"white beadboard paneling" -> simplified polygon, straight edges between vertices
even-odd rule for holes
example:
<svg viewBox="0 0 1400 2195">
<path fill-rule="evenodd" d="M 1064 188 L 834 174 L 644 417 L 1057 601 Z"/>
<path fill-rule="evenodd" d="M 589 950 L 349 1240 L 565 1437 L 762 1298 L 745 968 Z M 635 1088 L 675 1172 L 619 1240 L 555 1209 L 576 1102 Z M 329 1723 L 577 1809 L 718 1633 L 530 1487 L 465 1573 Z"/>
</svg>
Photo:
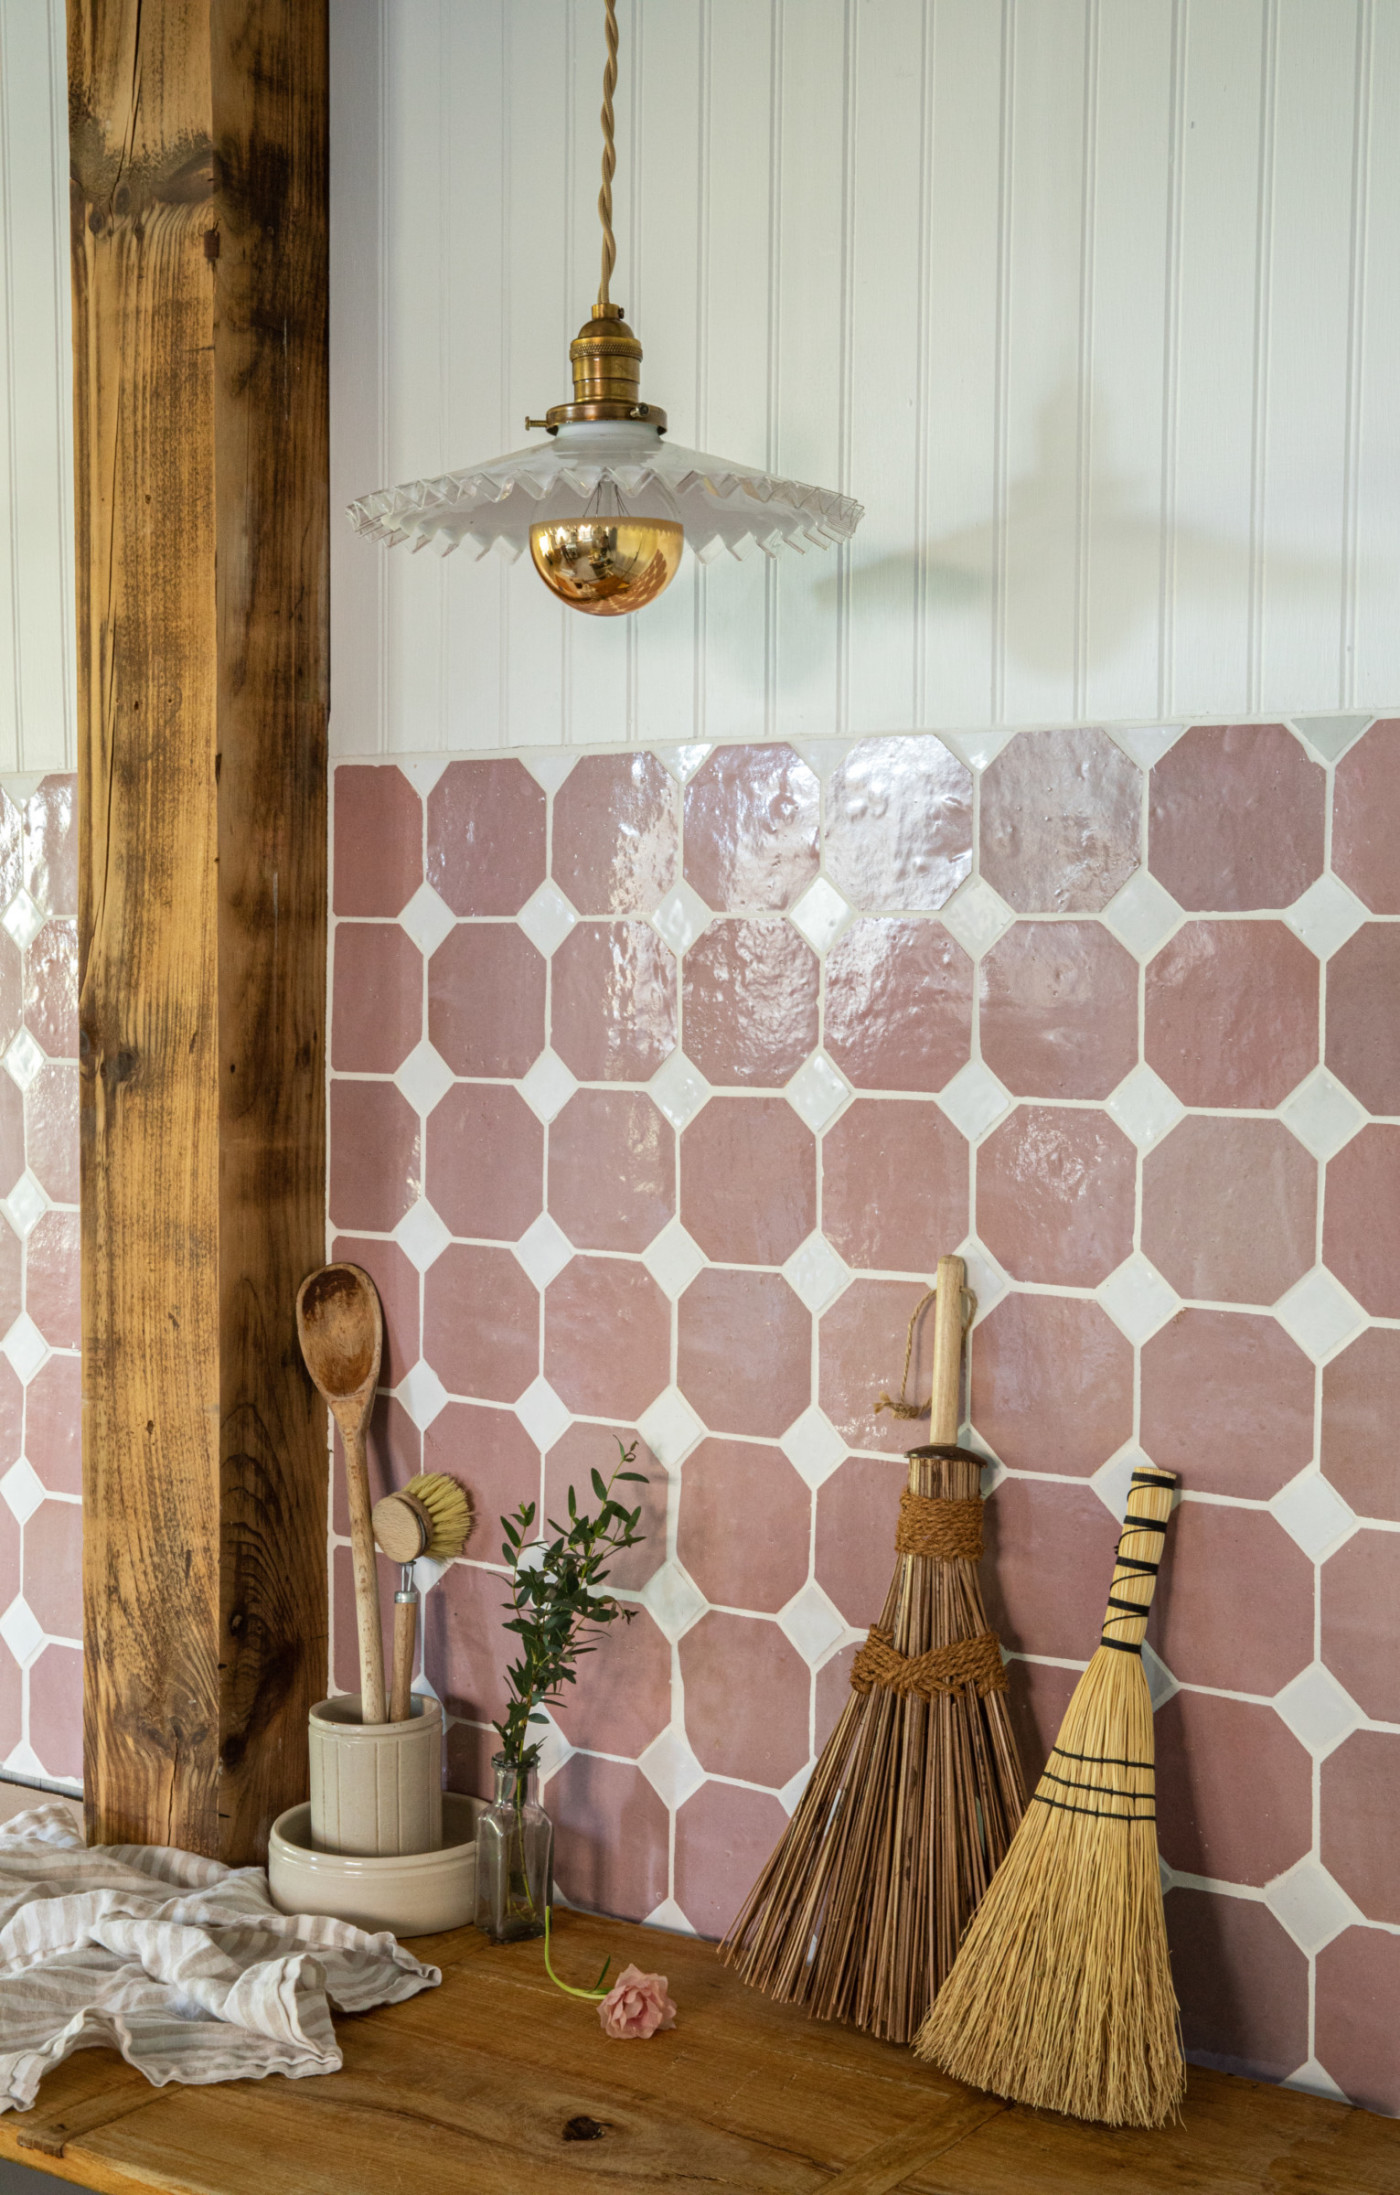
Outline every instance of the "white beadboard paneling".
<svg viewBox="0 0 1400 2195">
<path fill-rule="evenodd" d="M 1350 584 L 1343 611 L 1350 678 L 1343 705 L 1352 709 L 1400 692 L 1400 409 L 1395 400 L 1395 366 L 1400 354 L 1400 52 L 1400 10 L 1389 0 L 1363 0 L 1368 36 L 1369 81 L 1360 87 L 1361 157 L 1354 201 L 1361 242 L 1354 259 L 1352 321 L 1354 355 L 1349 463 L 1350 524 L 1345 564 Z"/>
</svg>

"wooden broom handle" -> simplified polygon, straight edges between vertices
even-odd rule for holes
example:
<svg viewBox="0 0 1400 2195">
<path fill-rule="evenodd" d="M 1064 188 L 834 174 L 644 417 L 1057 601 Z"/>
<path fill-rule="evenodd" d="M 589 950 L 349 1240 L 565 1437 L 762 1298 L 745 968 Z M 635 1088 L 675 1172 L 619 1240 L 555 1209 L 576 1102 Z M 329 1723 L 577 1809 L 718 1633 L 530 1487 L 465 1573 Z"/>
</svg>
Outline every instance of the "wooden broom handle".
<svg viewBox="0 0 1400 2195">
<path fill-rule="evenodd" d="M 934 1446 L 956 1445 L 960 1421 L 965 1266 L 962 1258 L 949 1254 L 938 1261 L 933 1319 L 933 1358 L 929 1441 Z"/>
<path fill-rule="evenodd" d="M 1100 1643 L 1138 1652 L 1146 1633 L 1148 1613 L 1155 1590 L 1178 1475 L 1156 1468 L 1134 1471 Z"/>
</svg>

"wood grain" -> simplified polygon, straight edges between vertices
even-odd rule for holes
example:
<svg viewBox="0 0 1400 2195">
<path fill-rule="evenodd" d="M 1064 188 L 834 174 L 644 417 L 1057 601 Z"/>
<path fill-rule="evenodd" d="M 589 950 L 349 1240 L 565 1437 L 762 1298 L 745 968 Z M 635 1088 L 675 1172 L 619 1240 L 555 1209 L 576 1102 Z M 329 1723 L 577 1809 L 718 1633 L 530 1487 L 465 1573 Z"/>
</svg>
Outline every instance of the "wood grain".
<svg viewBox="0 0 1400 2195">
<path fill-rule="evenodd" d="M 84 1382 L 85 1777 L 89 1834 L 107 1841 L 168 1841 L 235 1861 L 260 1857 L 274 1813 L 305 1793 L 305 1715 L 325 1681 L 325 1421 L 298 1360 L 291 1314 L 296 1283 L 320 1257 L 324 1228 L 326 558 L 326 0 L 69 0 L 81 865 L 80 988 Z"/>
</svg>

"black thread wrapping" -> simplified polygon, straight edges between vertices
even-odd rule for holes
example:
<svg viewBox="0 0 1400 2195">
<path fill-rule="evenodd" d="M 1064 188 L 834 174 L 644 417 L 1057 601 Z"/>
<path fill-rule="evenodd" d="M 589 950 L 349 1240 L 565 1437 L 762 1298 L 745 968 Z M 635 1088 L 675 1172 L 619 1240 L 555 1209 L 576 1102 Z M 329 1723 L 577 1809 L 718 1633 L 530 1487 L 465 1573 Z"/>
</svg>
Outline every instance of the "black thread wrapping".
<svg viewBox="0 0 1400 2195">
<path fill-rule="evenodd" d="M 1151 1761 L 1146 1762 L 1107 1756 L 1091 1756 L 1073 1753 L 1055 1743 L 1051 1748 L 1052 1752 L 1065 1758 L 1093 1765 L 1116 1765 L 1151 1772 L 1155 1771 L 1155 1762 Z"/>
<path fill-rule="evenodd" d="M 1115 1813 L 1105 1810 L 1082 1808 L 1048 1798 L 1038 1791 L 1032 1795 L 1034 1801 L 1055 1809 L 1096 1818 L 1108 1819 L 1130 1824 L 1139 1822 L 1155 1824 L 1155 1813 L 1142 1815 L 1135 1814 L 1127 1815 Z"/>
</svg>

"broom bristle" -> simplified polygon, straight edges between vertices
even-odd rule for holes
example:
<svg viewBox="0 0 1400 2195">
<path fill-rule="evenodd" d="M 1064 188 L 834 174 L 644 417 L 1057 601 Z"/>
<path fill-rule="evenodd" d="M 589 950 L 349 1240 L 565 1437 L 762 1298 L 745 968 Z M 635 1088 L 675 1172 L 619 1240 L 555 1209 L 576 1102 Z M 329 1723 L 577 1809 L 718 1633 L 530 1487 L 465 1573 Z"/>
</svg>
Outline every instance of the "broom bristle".
<svg viewBox="0 0 1400 2195">
<path fill-rule="evenodd" d="M 469 1495 L 455 1479 L 445 1473 L 417 1475 L 407 1483 L 404 1492 L 414 1497 L 426 1512 L 430 1526 L 430 1537 L 423 1552 L 426 1557 L 438 1561 L 449 1561 L 461 1553 L 473 1524 L 473 1510 Z"/>
</svg>

